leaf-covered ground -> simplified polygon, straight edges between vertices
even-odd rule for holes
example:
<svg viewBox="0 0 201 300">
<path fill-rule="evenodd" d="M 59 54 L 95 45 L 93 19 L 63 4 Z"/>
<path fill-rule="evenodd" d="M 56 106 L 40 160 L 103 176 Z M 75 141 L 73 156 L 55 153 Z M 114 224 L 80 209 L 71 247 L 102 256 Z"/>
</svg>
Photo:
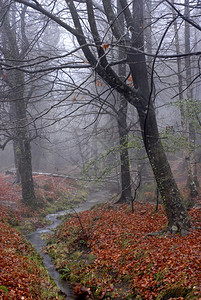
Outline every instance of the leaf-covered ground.
<svg viewBox="0 0 201 300">
<path fill-rule="evenodd" d="M 19 220 L 19 216 L 15 215 L 8 209 L 0 206 L 0 299 L 39 299 L 64 299 L 61 295 L 60 297 L 57 289 L 42 266 L 42 262 L 32 247 L 18 231 L 10 226 L 8 222 L 17 224 Z"/>
<path fill-rule="evenodd" d="M 70 279 L 75 285 L 75 290 L 79 293 L 86 295 L 91 299 L 121 299 L 201 299 L 201 207 L 193 208 L 190 213 L 191 221 L 193 226 L 192 230 L 187 236 L 183 237 L 179 235 L 172 236 L 168 235 L 148 235 L 164 228 L 166 223 L 166 218 L 162 208 L 156 213 L 154 213 L 154 206 L 148 203 L 137 203 L 134 214 L 130 213 L 130 208 L 126 206 L 100 207 L 90 211 L 86 211 L 79 214 L 79 218 L 75 215 L 67 218 L 66 220 L 51 239 L 48 251 L 55 260 L 56 266 L 62 273 L 64 278 Z"/>
<path fill-rule="evenodd" d="M 57 210 L 67 205 L 67 194 L 75 188 L 75 184 L 67 179 L 52 178 L 40 175 L 34 177 L 36 188 L 36 192 L 39 203 L 39 209 L 32 211 L 24 206 L 21 200 L 21 190 L 20 186 L 14 184 L 14 176 L 6 176 L 0 173 L 0 299 L 4 300 L 11 299 L 53 299 L 65 299 L 60 294 L 54 283 L 51 281 L 47 272 L 42 265 L 42 261 L 33 248 L 26 240 L 22 234 L 13 227 L 23 228 L 28 226 L 32 229 L 38 226 L 42 226 L 42 221 L 41 216 L 48 214 L 46 210 Z M 54 205 L 49 205 L 54 202 Z"/>
<path fill-rule="evenodd" d="M 86 295 L 89 299 L 194 299 L 201 299 L 201 235 L 201 207 L 195 207 L 189 212 L 193 226 L 191 232 L 186 237 L 176 236 L 149 235 L 151 233 L 163 229 L 167 221 L 162 208 L 154 214 L 154 206 L 147 202 L 135 204 L 135 211 L 133 215 L 130 211 L 130 207 L 113 205 L 99 207 L 93 210 L 83 212 L 78 215 L 69 216 L 51 239 L 48 249 L 55 261 L 56 266 L 61 272 L 63 278 L 70 279 L 75 286 L 75 290 L 83 300 Z M 54 178 L 40 175 L 34 177 L 37 197 L 39 201 L 38 210 L 30 212 L 21 202 L 21 191 L 19 186 L 15 185 L 13 176 L 0 175 L 0 299 L 61 299 L 57 290 L 42 267 L 40 260 L 31 246 L 17 230 L 11 227 L 27 227 L 34 228 L 43 224 L 39 216 L 61 209 L 69 205 L 69 194 L 77 195 L 77 185 L 68 179 Z M 79 198 L 85 197 L 83 192 Z"/>
<path fill-rule="evenodd" d="M 75 181 L 67 178 L 53 177 L 42 175 L 35 175 L 34 177 L 35 191 L 37 200 L 36 207 L 32 210 L 24 205 L 21 200 L 21 186 L 14 183 L 16 177 L 12 175 L 6 176 L 4 174 L 0 174 L 0 205 L 9 208 L 10 211 L 18 212 L 18 214 L 21 218 L 22 221 L 18 224 L 18 228 L 25 233 L 36 230 L 38 227 L 42 227 L 46 224 L 47 220 L 44 218 L 47 214 L 66 209 L 70 208 L 72 205 L 76 205 L 84 199 L 86 193 L 83 189 L 82 192 Z"/>
</svg>

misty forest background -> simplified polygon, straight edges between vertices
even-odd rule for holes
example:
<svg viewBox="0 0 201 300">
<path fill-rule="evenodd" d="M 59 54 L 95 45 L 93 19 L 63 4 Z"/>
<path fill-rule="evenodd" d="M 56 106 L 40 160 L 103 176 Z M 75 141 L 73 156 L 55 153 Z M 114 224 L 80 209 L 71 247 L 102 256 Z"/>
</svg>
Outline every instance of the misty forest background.
<svg viewBox="0 0 201 300">
<path fill-rule="evenodd" d="M 0 172 L 16 171 L 16 182 L 21 182 L 24 202 L 30 204 L 35 202 L 32 172 L 56 173 L 96 183 L 101 182 L 109 183 L 119 195 L 121 202 L 130 201 L 141 189 L 144 198 L 155 199 L 157 185 L 163 198 L 164 182 L 162 175 L 171 177 L 168 170 L 163 172 L 163 158 L 157 162 L 157 158 L 161 152 L 161 146 L 154 144 L 156 140 L 161 142 L 170 163 L 176 183 L 188 189 L 188 202 L 198 195 L 201 152 L 200 151 L 200 114 L 201 110 L 200 61 L 200 38 L 201 34 L 200 19 L 201 6 L 199 1 L 104 1 L 100 3 L 96 1 L 68 1 L 63 3 L 43 1 L 16 1 L 0 0 L 0 57 L 1 61 L 0 78 L 0 111 L 1 159 Z M 155 124 L 152 120 L 152 115 L 156 114 L 159 136 Z M 109 80 L 115 73 L 118 79 L 115 83 Z M 106 73 L 101 72 L 102 67 Z M 131 100 L 130 93 L 134 95 Z"/>
</svg>

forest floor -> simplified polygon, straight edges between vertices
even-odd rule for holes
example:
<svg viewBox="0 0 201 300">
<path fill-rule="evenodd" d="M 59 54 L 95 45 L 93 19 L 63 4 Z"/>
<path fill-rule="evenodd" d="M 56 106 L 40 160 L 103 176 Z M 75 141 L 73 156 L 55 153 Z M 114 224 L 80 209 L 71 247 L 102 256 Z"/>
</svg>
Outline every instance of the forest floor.
<svg viewBox="0 0 201 300">
<path fill-rule="evenodd" d="M 80 295 L 80 299 L 155 299 L 159 300 L 174 299 L 201 299 L 201 205 L 197 205 L 188 212 L 193 226 L 188 235 L 183 237 L 179 235 L 151 235 L 155 232 L 165 228 L 167 221 L 163 209 L 160 204 L 159 211 L 155 213 L 155 205 L 140 198 L 140 202 L 135 202 L 135 210 L 132 214 L 130 207 L 126 205 L 116 205 L 111 202 L 97 206 L 93 209 L 76 214 L 66 216 L 63 222 L 49 238 L 49 244 L 47 250 L 54 260 L 56 267 L 61 273 L 62 278 L 72 281 L 76 293 Z M 36 192 L 41 204 L 40 208 L 31 212 L 23 206 L 20 199 L 21 193 L 19 186 L 13 184 L 13 177 L 0 175 L 0 224 L 0 235 L 1 239 L 0 248 L 1 255 L 0 266 L 0 299 L 64 299 L 50 279 L 35 251 L 16 228 L 32 230 L 44 224 L 44 216 L 57 210 L 69 208 L 76 199 L 76 204 L 85 199 L 87 194 L 85 190 L 79 190 L 77 183 L 68 179 L 48 178 L 41 175 L 35 176 Z"/>
<path fill-rule="evenodd" d="M 55 262 L 57 269 L 61 272 L 63 277 L 74 283 L 75 289 L 78 294 L 88 296 L 89 299 L 201 299 L 201 207 L 194 207 L 189 213 L 193 227 L 190 233 L 184 237 L 180 235 L 152 235 L 151 233 L 162 230 L 165 226 L 167 221 L 162 207 L 160 205 L 158 213 L 154 211 L 155 205 L 148 203 L 135 203 L 135 213 L 132 213 L 129 206 L 103 205 L 92 210 L 79 213 L 79 219 L 69 215 L 50 239 L 48 250 Z"/>
<path fill-rule="evenodd" d="M 40 300 L 47 299 L 51 300 L 60 299 L 65 299 L 64 295 L 59 291 L 55 284 L 51 279 L 43 266 L 42 260 L 32 246 L 25 238 L 24 234 L 36 230 L 36 228 L 45 226 L 47 222 L 45 216 L 50 213 L 69 208 L 73 205 L 77 205 L 85 199 L 86 191 L 83 189 L 80 191 L 76 182 L 66 178 L 54 178 L 42 175 L 34 176 L 34 180 L 38 202 L 38 208 L 28 209 L 21 201 L 21 190 L 20 186 L 14 183 L 15 178 L 11 175 L 7 176 L 0 174 L 0 299 L 4 300 L 11 299 L 36 299 Z"/>
</svg>

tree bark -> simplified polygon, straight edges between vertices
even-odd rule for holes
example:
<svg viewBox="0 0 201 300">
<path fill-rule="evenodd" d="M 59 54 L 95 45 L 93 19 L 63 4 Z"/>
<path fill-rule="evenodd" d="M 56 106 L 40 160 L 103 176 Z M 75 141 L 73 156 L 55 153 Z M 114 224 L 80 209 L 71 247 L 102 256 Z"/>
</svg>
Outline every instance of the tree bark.
<svg viewBox="0 0 201 300">
<path fill-rule="evenodd" d="M 138 112 L 143 139 L 146 151 L 162 198 L 167 216 L 168 220 L 168 227 L 171 232 L 175 232 L 189 229 L 190 224 L 187 213 L 185 208 L 179 191 L 171 170 L 167 157 L 163 148 L 158 130 L 154 106 L 150 92 L 146 67 L 146 62 L 144 54 L 136 53 L 134 51 L 129 53 L 129 61 L 134 62 L 131 66 L 131 70 L 133 77 L 133 81 L 140 92 L 141 96 L 137 106 L 136 107 Z M 126 0 L 120 0 L 122 4 L 122 8 L 125 12 L 127 21 L 127 26 L 133 25 L 133 45 L 135 48 L 143 50 L 144 41 L 143 32 L 143 2 L 139 0 L 134 1 L 133 6 L 134 21 L 126 8 Z"/>
<path fill-rule="evenodd" d="M 174 178 L 164 150 L 161 141 L 158 131 L 156 120 L 155 111 L 151 102 L 150 102 L 149 113 L 143 112 L 146 117 L 146 122 L 142 115 L 142 110 L 139 111 L 140 119 L 141 130 L 145 132 L 143 136 L 144 143 L 148 157 L 154 173 L 155 177 L 163 202 L 166 213 L 168 220 L 168 227 L 171 232 L 175 232 L 188 230 L 190 225 L 187 213 L 184 205 L 181 196 Z"/>
<path fill-rule="evenodd" d="M 189 187 L 191 197 L 193 198 L 198 195 L 197 187 L 194 178 L 193 174 L 192 161 L 194 156 L 193 154 L 195 151 L 195 129 L 191 119 L 188 120 L 189 134 L 188 141 L 189 147 L 188 156 L 186 161 L 188 172 L 187 186 Z M 187 95 L 187 109 L 189 112 L 189 106 L 188 101 L 192 106 L 193 96 L 193 92 L 191 82 L 192 78 L 191 65 L 191 59 L 188 55 L 186 58 L 185 56 L 186 77 Z M 188 22 L 185 22 L 185 51 L 186 53 L 190 53 L 190 26 Z M 190 15 L 189 0 L 185 0 L 185 11 L 184 13 L 185 17 L 190 18 Z"/>
<path fill-rule="evenodd" d="M 17 141 L 16 137 L 17 137 L 16 131 L 14 128 L 12 131 L 12 139 L 13 147 L 14 159 L 16 174 L 15 183 L 20 184 L 21 182 L 21 180 L 19 170 L 19 155 L 17 151 Z M 10 121 L 14 124 L 16 119 L 15 106 L 14 101 L 10 101 L 9 106 L 9 117 Z M 14 96 L 10 96 L 11 100 L 14 99 Z"/>
<path fill-rule="evenodd" d="M 124 203 L 125 202 L 130 203 L 132 199 L 131 192 L 131 186 L 130 165 L 129 161 L 128 140 L 128 132 L 126 119 L 127 113 L 127 108 L 128 104 L 126 99 L 125 98 L 121 100 L 121 106 L 117 114 L 118 116 L 118 130 L 119 134 L 120 152 L 120 156 L 121 170 L 120 174 L 121 178 L 121 194 L 120 199 L 116 202 L 120 203 Z"/>
<path fill-rule="evenodd" d="M 32 174 L 31 151 L 29 131 L 27 123 L 26 110 L 26 103 L 24 97 L 24 74 L 19 71 L 16 72 L 15 85 L 16 83 L 14 90 L 15 94 L 15 98 L 14 102 L 15 104 L 16 118 L 16 136 L 15 138 L 17 142 L 16 145 L 17 145 L 16 149 L 18 160 L 19 168 L 19 172 L 21 180 L 22 192 L 22 196 L 23 202 L 27 205 L 33 206 L 36 201 L 35 196 L 33 179 Z"/>
<path fill-rule="evenodd" d="M 127 125 L 127 115 L 128 103 L 124 96 L 125 95 L 118 94 L 119 98 L 118 104 L 119 108 L 117 112 L 118 131 L 119 135 L 120 153 L 120 164 L 121 173 L 120 171 L 121 181 L 121 195 L 118 201 L 116 202 L 121 203 L 131 203 L 132 199 L 131 190 L 130 164 L 128 146 L 128 135 L 129 131 Z M 120 77 L 124 81 L 126 77 L 126 68 L 125 64 L 120 64 L 118 67 L 118 73 Z M 121 15 L 121 8 L 119 0 L 118 0 L 117 5 L 117 12 L 119 15 L 119 20 L 121 23 L 123 28 L 124 21 L 124 17 L 122 13 Z M 121 47 L 119 47 L 119 51 L 118 56 L 119 60 L 125 58 L 125 54 L 121 51 Z M 125 32 L 125 28 L 121 29 Z"/>
<path fill-rule="evenodd" d="M 25 204 L 33 206 L 36 201 L 34 190 L 34 185 L 32 175 L 31 149 L 28 124 L 27 123 L 26 107 L 27 105 L 26 101 L 24 87 L 25 89 L 25 76 L 23 72 L 19 70 L 15 69 L 11 69 L 8 73 L 7 83 L 9 87 L 9 99 L 12 116 L 11 117 L 14 122 L 15 126 L 13 133 L 14 155 L 17 169 L 16 172 L 19 173 L 22 189 L 22 199 Z M 3 43 L 2 52 L 5 61 L 9 63 L 13 61 L 15 65 L 23 59 L 22 54 L 23 51 L 19 49 L 17 38 L 17 35 L 15 31 L 15 26 L 12 26 L 9 13 L 6 5 L 5 8 L 1 2 L 0 8 L 3 14 L 2 31 L 2 37 Z"/>
</svg>

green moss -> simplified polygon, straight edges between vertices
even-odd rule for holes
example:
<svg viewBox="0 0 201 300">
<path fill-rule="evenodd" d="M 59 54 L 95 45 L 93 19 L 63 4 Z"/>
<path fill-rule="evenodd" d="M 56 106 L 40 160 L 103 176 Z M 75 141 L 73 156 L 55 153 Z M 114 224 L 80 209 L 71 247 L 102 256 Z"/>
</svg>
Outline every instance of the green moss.
<svg viewBox="0 0 201 300">
<path fill-rule="evenodd" d="M 157 300 L 167 300 L 171 298 L 184 297 L 182 298 L 189 299 L 193 299 L 192 290 L 191 288 L 177 287 L 173 288 L 170 288 L 161 293 L 157 298 Z"/>
<path fill-rule="evenodd" d="M 67 194 L 62 193 L 62 196 L 58 197 L 59 196 L 49 196 L 45 197 L 43 193 L 43 188 L 37 188 L 37 200 L 35 204 L 34 210 L 34 219 L 33 214 L 30 210 L 30 215 L 24 216 L 22 221 L 20 224 L 16 219 L 16 224 L 12 224 L 20 231 L 26 234 L 35 230 L 40 227 L 40 228 L 50 224 L 50 222 L 44 217 L 47 215 L 56 213 L 56 212 L 70 209 L 76 206 L 86 200 L 87 193 L 88 193 L 86 189 L 80 189 L 76 190 L 76 194 L 69 192 L 65 193 Z M 44 186 L 46 190 L 50 186 L 46 183 Z M 37 215 L 35 213 L 36 211 Z"/>
<path fill-rule="evenodd" d="M 23 223 L 21 223 L 17 226 L 15 226 L 16 229 L 24 234 L 27 234 L 34 231 L 38 228 L 42 228 L 43 227 L 51 224 L 51 222 L 49 220 L 45 219 L 43 215 L 42 216 L 38 216 L 37 218 L 32 219 L 29 217 L 26 218 L 28 219 L 23 219 Z"/>
<path fill-rule="evenodd" d="M 79 282 L 79 276 L 75 275 L 77 274 L 70 273 L 69 278 L 68 276 L 69 280 L 73 283 L 74 282 Z"/>
<path fill-rule="evenodd" d="M 127 248 L 128 244 L 128 239 L 124 239 L 126 240 L 122 241 L 121 249 L 123 249 Z"/>
<path fill-rule="evenodd" d="M 80 251 L 76 251 L 72 253 L 72 259 L 77 260 L 82 256 L 82 252 Z"/>
<path fill-rule="evenodd" d="M 157 272 L 155 276 L 155 280 L 159 282 L 162 282 L 164 276 L 164 272 L 159 272 L 161 271 Z"/>
<path fill-rule="evenodd" d="M 4 292 L 6 294 L 8 294 L 9 291 L 7 287 L 3 285 L 1 285 L 0 288 L 0 290 Z"/>
</svg>

